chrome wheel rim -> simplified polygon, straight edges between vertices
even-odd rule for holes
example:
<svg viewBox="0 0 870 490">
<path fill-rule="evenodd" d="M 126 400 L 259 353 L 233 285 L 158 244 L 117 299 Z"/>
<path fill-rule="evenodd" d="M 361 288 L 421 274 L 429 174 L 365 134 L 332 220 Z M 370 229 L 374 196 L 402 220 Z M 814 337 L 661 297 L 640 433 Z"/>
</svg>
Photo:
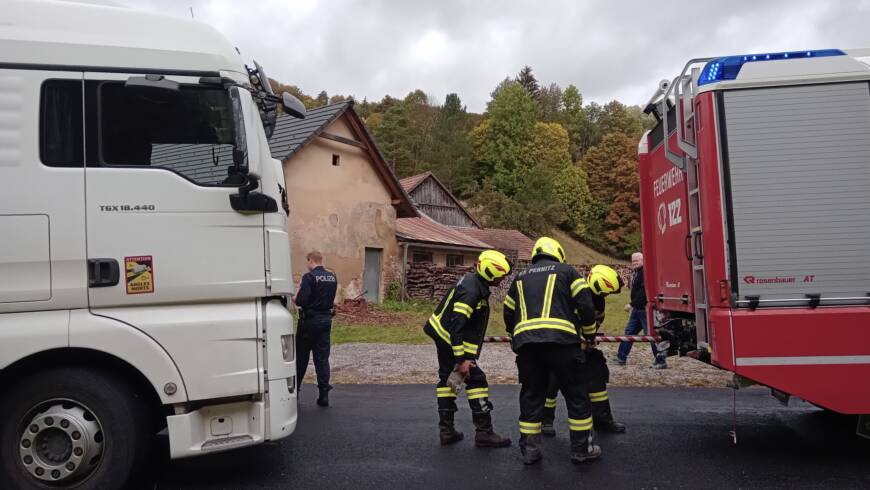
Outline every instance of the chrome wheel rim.
<svg viewBox="0 0 870 490">
<path fill-rule="evenodd" d="M 99 420 L 87 406 L 80 402 L 67 399 L 53 399 L 41 403 L 29 411 L 22 422 L 18 440 L 19 462 L 30 476 L 44 483 L 55 485 L 65 485 L 88 478 L 99 467 L 104 447 L 104 436 L 102 426 Z"/>
</svg>

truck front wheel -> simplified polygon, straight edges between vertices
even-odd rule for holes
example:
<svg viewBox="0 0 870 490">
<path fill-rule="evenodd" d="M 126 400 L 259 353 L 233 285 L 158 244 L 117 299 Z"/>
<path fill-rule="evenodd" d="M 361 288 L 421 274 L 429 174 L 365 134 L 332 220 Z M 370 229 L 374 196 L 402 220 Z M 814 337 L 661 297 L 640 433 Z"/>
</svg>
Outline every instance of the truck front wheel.
<svg viewBox="0 0 870 490">
<path fill-rule="evenodd" d="M 0 481 L 9 483 L 2 488 L 124 488 L 134 481 L 134 476 L 145 464 L 153 442 L 145 399 L 120 379 L 93 368 L 69 367 L 49 370 L 23 379 L 11 386 L 0 403 Z"/>
</svg>

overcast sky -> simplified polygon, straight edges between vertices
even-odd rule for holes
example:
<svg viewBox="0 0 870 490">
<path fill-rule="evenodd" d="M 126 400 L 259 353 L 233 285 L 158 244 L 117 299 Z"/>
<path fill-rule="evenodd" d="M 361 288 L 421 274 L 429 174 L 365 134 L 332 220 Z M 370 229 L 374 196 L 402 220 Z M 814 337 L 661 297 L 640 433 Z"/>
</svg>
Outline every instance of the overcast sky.
<svg viewBox="0 0 870 490">
<path fill-rule="evenodd" d="M 586 100 L 604 103 L 615 98 L 629 104 L 645 104 L 661 78 L 674 78 L 687 60 L 694 57 L 806 49 L 870 47 L 870 0 L 832 1 L 769 0 L 665 1 L 573 0 L 556 1 L 410 0 L 277 0 L 247 1 L 215 0 L 117 0 L 130 6 L 189 18 L 191 6 L 196 19 L 218 28 L 240 49 L 245 60 L 257 59 L 273 79 L 296 85 L 313 96 L 322 91 L 379 101 L 386 93 L 400 98 L 418 87 L 442 102 L 446 93 L 457 92 L 471 111 L 482 112 L 493 88 L 506 76 L 514 76 L 524 65 L 530 65 L 540 83 L 576 84 Z"/>
</svg>

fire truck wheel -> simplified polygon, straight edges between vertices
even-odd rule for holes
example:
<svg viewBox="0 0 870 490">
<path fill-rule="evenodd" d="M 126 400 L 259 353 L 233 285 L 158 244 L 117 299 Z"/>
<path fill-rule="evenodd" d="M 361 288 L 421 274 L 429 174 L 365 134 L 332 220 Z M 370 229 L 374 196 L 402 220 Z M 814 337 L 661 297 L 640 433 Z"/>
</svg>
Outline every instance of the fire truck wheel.
<svg viewBox="0 0 870 490">
<path fill-rule="evenodd" d="M 19 381 L 6 392 L 0 406 L 0 488 L 73 488 L 77 489 L 128 488 L 133 483 L 142 483 L 136 478 L 148 463 L 148 458 L 154 445 L 145 401 L 121 380 L 100 370 L 82 367 L 58 368 L 35 374 Z"/>
</svg>

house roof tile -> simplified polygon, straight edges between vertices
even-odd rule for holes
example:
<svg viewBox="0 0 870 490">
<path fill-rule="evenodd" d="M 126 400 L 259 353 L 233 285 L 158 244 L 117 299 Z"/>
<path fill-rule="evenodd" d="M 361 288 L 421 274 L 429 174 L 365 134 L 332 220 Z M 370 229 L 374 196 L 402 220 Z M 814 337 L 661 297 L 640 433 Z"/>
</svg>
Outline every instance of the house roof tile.
<svg viewBox="0 0 870 490">
<path fill-rule="evenodd" d="M 531 253 L 534 246 L 534 242 L 518 230 L 513 230 L 489 228 L 485 229 L 463 228 L 453 228 L 474 239 L 490 244 L 492 247 L 501 251 L 507 255 L 512 255 L 508 252 L 515 252 L 519 260 L 527 261 L 531 259 Z"/>
<path fill-rule="evenodd" d="M 456 228 L 451 228 L 436 222 L 427 216 L 397 219 L 397 225 L 396 234 L 400 241 L 412 242 L 480 249 L 493 248 L 490 244 L 466 234 Z"/>
</svg>

